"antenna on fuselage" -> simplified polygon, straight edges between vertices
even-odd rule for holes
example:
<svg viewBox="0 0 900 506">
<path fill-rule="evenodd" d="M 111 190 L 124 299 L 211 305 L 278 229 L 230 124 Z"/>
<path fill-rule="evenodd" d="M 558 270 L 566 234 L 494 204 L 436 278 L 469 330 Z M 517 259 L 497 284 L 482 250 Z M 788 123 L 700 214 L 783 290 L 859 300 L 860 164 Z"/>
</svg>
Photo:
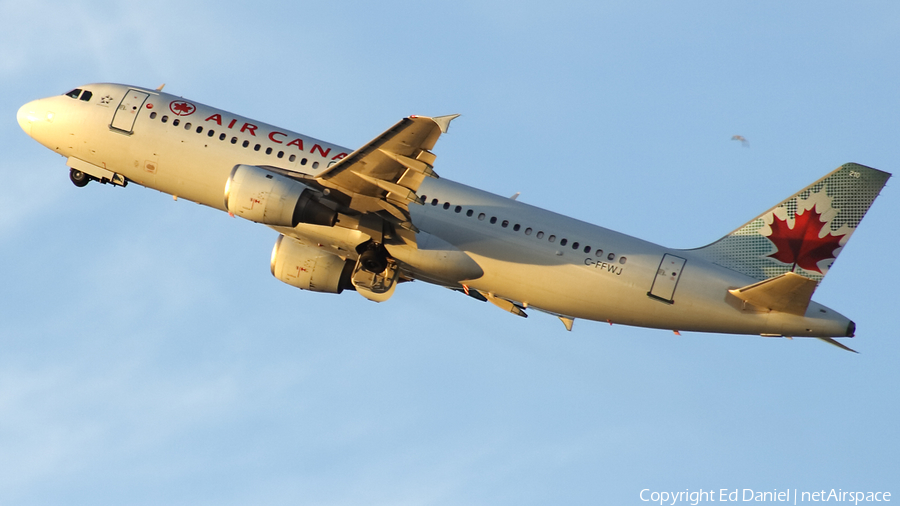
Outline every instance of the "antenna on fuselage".
<svg viewBox="0 0 900 506">
<path fill-rule="evenodd" d="M 165 85 L 165 83 L 161 84 L 157 89 L 156 87 L 156 91 L 160 91 L 160 93 L 163 89 Z"/>
</svg>

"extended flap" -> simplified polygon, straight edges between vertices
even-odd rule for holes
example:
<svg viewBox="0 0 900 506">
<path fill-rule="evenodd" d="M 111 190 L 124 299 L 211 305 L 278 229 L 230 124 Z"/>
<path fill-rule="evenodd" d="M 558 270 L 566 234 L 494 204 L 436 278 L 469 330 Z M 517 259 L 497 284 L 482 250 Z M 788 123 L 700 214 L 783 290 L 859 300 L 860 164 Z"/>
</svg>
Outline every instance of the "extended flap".
<svg viewBox="0 0 900 506">
<path fill-rule="evenodd" d="M 791 272 L 783 274 L 739 289 L 728 290 L 730 293 L 742 300 L 755 306 L 772 310 L 803 316 L 805 314 L 813 293 L 817 285 L 816 281 Z"/>
<path fill-rule="evenodd" d="M 432 168 L 435 158 L 431 151 L 442 132 L 445 133 L 450 121 L 459 115 L 437 117 L 411 116 L 403 119 L 379 136 L 328 168 L 317 176 L 322 184 L 329 187 L 340 189 L 350 194 L 360 194 L 383 198 L 385 193 L 395 193 L 402 199 L 417 202 L 416 192 L 424 177 L 437 177 Z M 386 182 L 391 185 L 388 189 L 374 181 Z M 404 186 L 404 191 L 397 193 L 397 186 Z M 410 171 L 422 177 L 415 177 L 411 174 L 406 174 Z"/>
</svg>

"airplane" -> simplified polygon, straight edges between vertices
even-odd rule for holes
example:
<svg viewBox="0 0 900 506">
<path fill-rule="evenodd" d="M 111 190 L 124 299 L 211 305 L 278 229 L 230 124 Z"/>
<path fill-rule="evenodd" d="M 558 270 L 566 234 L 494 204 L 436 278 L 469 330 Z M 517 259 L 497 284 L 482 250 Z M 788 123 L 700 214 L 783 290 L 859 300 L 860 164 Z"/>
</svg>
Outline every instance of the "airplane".
<svg viewBox="0 0 900 506">
<path fill-rule="evenodd" d="M 92 181 L 123 187 L 133 183 L 185 199 L 270 227 L 279 233 L 269 263 L 276 279 L 303 290 L 335 294 L 350 289 L 375 302 L 387 301 L 402 283 L 416 280 L 448 288 L 525 318 L 531 308 L 558 317 L 570 332 L 576 319 L 669 330 L 786 337 L 814 337 L 854 352 L 833 338 L 854 337 L 856 324 L 841 314 L 810 299 L 891 174 L 851 162 L 843 165 L 716 241 L 696 249 L 672 249 L 523 203 L 452 181 L 435 173 L 434 145 L 456 116 L 407 116 L 362 147 L 352 150 L 284 129 L 153 89 L 105 83 L 84 85 L 60 95 L 28 102 L 19 109 L 16 119 L 27 135 L 65 158 L 72 183 L 81 188 Z"/>
</svg>

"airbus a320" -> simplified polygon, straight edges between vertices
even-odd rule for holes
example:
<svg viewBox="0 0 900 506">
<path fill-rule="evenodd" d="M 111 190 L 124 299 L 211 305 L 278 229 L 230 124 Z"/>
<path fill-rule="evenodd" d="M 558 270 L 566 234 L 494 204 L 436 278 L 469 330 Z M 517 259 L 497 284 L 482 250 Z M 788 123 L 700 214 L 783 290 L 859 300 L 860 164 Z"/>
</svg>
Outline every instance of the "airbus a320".
<svg viewBox="0 0 900 506">
<path fill-rule="evenodd" d="M 116 84 L 89 84 L 60 95 L 29 102 L 18 111 L 18 123 L 29 136 L 66 159 L 71 181 L 81 188 L 92 181 L 123 187 L 133 182 L 270 227 L 279 233 L 270 259 L 271 272 L 278 280 L 304 290 L 336 294 L 349 289 L 372 301 L 385 302 L 403 282 L 417 280 L 441 286 L 523 317 L 532 309 L 557 316 L 569 331 L 577 319 L 671 330 L 818 338 L 849 350 L 834 337 L 854 337 L 855 323 L 837 312 L 810 299 L 889 177 L 888 173 L 853 163 L 846 163 L 710 245 L 690 250 L 671 249 L 452 181 L 436 174 L 434 146 L 456 116 L 407 116 L 356 151 L 152 89 Z"/>
</svg>

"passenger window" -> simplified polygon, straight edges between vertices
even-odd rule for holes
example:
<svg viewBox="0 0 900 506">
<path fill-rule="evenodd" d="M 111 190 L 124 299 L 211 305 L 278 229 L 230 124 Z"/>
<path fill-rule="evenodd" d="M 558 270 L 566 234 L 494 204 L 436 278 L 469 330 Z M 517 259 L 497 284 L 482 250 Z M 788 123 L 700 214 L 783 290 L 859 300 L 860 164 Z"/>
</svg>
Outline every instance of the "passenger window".
<svg viewBox="0 0 900 506">
<path fill-rule="evenodd" d="M 454 210 L 456 214 L 457 213 L 460 213 L 462 209 L 462 207 L 460 206 L 456 206 Z"/>
<path fill-rule="evenodd" d="M 270 147 L 268 147 L 265 152 L 268 156 L 269 155 L 272 153 L 273 149 Z"/>
<path fill-rule="evenodd" d="M 208 137 L 213 137 L 214 135 L 214 130 L 210 129 L 209 131 L 208 129 Z"/>
<path fill-rule="evenodd" d="M 544 232 L 542 231 L 538 231 L 536 235 L 536 236 L 538 239 L 542 239 L 544 235 Z"/>
<path fill-rule="evenodd" d="M 296 155 L 292 154 L 291 154 L 289 158 L 290 163 L 291 162 L 294 162 L 296 159 Z"/>
<path fill-rule="evenodd" d="M 520 226 L 519 224 L 515 224 L 513 228 L 514 231 L 518 231 L 520 230 Z"/>
<path fill-rule="evenodd" d="M 495 224 L 497 222 L 497 218 L 495 217 L 491 217 L 490 222 L 491 224 Z"/>
<path fill-rule="evenodd" d="M 162 123 L 166 123 L 168 121 L 168 117 L 169 116 L 166 115 L 162 116 L 161 121 Z"/>
<path fill-rule="evenodd" d="M 306 158 L 302 158 L 300 163 L 301 165 L 305 165 L 307 164 L 307 160 Z"/>
<path fill-rule="evenodd" d="M 319 162 L 313 162 L 312 167 L 314 169 L 318 168 L 319 166 Z"/>
<path fill-rule="evenodd" d="M 560 244 L 561 246 L 565 246 L 567 244 L 567 240 L 568 239 L 565 238 L 561 239 Z"/>
<path fill-rule="evenodd" d="M 203 129 L 203 127 L 202 126 L 198 126 L 196 129 L 196 133 L 202 133 Z"/>
<path fill-rule="evenodd" d="M 501 225 L 503 228 L 507 228 L 509 224 L 509 221 L 507 220 L 503 220 L 503 223 L 502 221 Z"/>
<path fill-rule="evenodd" d="M 469 217 L 473 216 L 474 212 L 472 209 L 468 209 L 470 210 L 467 210 L 466 215 Z"/>
<path fill-rule="evenodd" d="M 450 203 L 449 202 L 445 202 L 443 205 L 443 209 L 445 210 L 449 209 L 450 205 Z"/>
<path fill-rule="evenodd" d="M 254 147 L 254 151 L 259 151 L 261 147 L 261 145 L 260 144 L 256 144 Z"/>
<path fill-rule="evenodd" d="M 622 256 L 621 258 L 620 256 L 619 263 L 621 264 L 625 264 L 627 260 L 628 259 L 624 256 Z"/>
<path fill-rule="evenodd" d="M 526 234 L 524 235 L 531 235 L 532 231 L 532 228 L 529 227 L 528 229 L 527 227 L 524 233 Z"/>
<path fill-rule="evenodd" d="M 155 119 L 157 117 L 157 113 L 155 112 L 151 112 L 150 117 L 150 119 Z"/>
<path fill-rule="evenodd" d="M 227 135 L 225 133 L 221 133 L 223 134 L 220 134 L 219 139 L 220 141 L 224 141 L 226 139 Z"/>
<path fill-rule="evenodd" d="M 579 248 L 579 244 L 578 242 L 574 242 L 572 245 L 572 249 L 575 250 L 577 250 Z"/>
<path fill-rule="evenodd" d="M 434 198 L 431 203 L 432 203 L 433 206 L 437 206 L 438 202 L 439 202 L 437 198 Z"/>
<path fill-rule="evenodd" d="M 551 235 L 548 237 L 548 241 L 551 243 L 555 242 L 556 237 L 555 235 Z"/>
<path fill-rule="evenodd" d="M 484 220 L 486 216 L 485 213 L 480 213 L 478 216 L 478 220 L 482 221 Z"/>
<path fill-rule="evenodd" d="M 592 248 L 591 246 L 585 246 L 583 252 L 586 253 L 591 253 L 589 252 L 593 249 Z"/>
<path fill-rule="evenodd" d="M 615 254 L 613 253 L 609 253 L 607 257 L 609 261 L 613 261 L 615 258 Z"/>
<path fill-rule="evenodd" d="M 282 159 L 284 155 L 284 153 L 283 151 L 279 151 L 277 154 L 277 158 Z"/>
<path fill-rule="evenodd" d="M 602 257 L 603 253 L 603 250 L 601 249 L 597 249 L 595 253 L 595 256 L 600 257 Z"/>
<path fill-rule="evenodd" d="M 242 147 L 247 148 L 249 145 L 250 144 L 248 140 L 244 140 L 242 144 Z"/>
<path fill-rule="evenodd" d="M 173 126 L 178 126 L 180 124 L 180 120 L 176 118 L 176 119 L 173 120 Z"/>
<path fill-rule="evenodd" d="M 192 125 L 191 124 L 189 121 L 188 123 L 186 123 L 184 127 L 186 131 L 187 130 L 190 130 Z"/>
<path fill-rule="evenodd" d="M 236 144 L 238 140 L 238 138 L 236 137 L 232 137 L 230 142 L 233 144 Z"/>
<path fill-rule="evenodd" d="M 89 101 L 92 97 L 92 92 L 88 91 L 83 91 L 85 92 L 81 95 L 80 100 L 85 101 Z"/>
<path fill-rule="evenodd" d="M 81 89 L 74 89 L 64 95 L 74 99 L 78 98 L 82 91 Z"/>
</svg>

